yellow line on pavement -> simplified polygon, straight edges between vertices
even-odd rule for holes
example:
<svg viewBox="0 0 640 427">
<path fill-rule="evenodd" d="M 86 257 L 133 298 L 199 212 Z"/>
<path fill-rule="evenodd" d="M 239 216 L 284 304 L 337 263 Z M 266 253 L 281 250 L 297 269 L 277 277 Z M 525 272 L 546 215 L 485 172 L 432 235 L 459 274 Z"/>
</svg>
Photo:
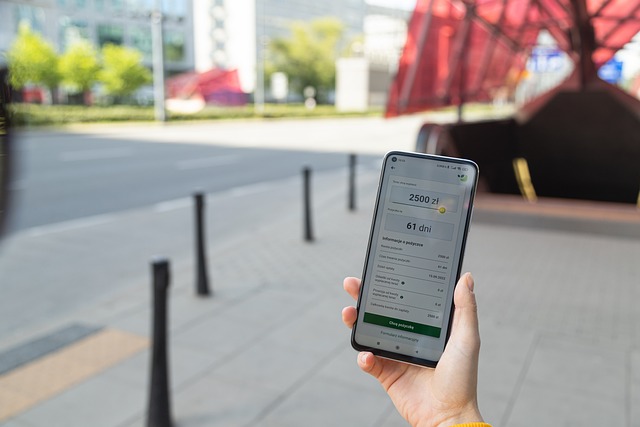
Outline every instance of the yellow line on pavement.
<svg viewBox="0 0 640 427">
<path fill-rule="evenodd" d="M 55 395 L 101 372 L 149 346 L 148 339 L 127 332 L 111 329 L 105 329 L 99 332 L 57 351 L 0 376 L 0 422 L 14 416 Z"/>
</svg>

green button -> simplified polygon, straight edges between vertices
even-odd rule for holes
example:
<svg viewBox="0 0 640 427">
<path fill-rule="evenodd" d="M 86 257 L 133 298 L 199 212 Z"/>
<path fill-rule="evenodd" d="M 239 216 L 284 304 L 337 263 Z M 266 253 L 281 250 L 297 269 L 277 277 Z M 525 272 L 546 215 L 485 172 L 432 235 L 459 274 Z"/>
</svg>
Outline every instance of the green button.
<svg viewBox="0 0 640 427">
<path fill-rule="evenodd" d="M 441 334 L 441 328 L 389 317 L 379 315 L 365 312 L 364 317 L 364 322 L 386 327 L 410 332 L 423 335 L 439 338 Z"/>
</svg>

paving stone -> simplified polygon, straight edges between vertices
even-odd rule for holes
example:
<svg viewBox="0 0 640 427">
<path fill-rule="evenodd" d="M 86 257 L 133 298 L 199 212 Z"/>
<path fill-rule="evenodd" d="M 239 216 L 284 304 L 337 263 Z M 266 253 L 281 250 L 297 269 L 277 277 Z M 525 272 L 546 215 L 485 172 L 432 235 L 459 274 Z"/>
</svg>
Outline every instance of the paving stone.
<svg viewBox="0 0 640 427">
<path fill-rule="evenodd" d="M 16 417 L 16 422 L 24 422 L 28 425 L 39 426 L 51 426 L 82 427 L 91 425 L 97 427 L 117 426 L 122 424 L 146 407 L 146 395 L 143 390 L 138 390 L 99 376 L 91 379 L 63 393 Z"/>
<path fill-rule="evenodd" d="M 182 427 L 209 426 L 213 427 L 217 426 L 226 427 L 257 425 L 252 422 L 278 398 L 278 392 L 267 385 L 250 382 L 246 382 L 241 379 L 232 381 L 213 375 L 208 375 L 200 378 L 175 396 L 175 422 Z"/>
<path fill-rule="evenodd" d="M 640 401 L 640 350 L 634 350 L 630 356 L 630 373 L 629 377 L 630 385 L 630 394 L 628 397 L 630 422 L 629 425 L 634 426 L 640 426 L 640 405 L 636 404 Z"/>
<path fill-rule="evenodd" d="M 621 426 L 628 425 L 624 402 L 605 399 L 578 393 L 570 393 L 565 390 L 555 388 L 550 386 L 528 383 L 523 388 L 515 404 L 513 411 L 508 419 L 504 424 L 513 427 L 542 425 L 546 426 L 559 425 L 573 426 L 590 425 L 600 425 Z"/>
<path fill-rule="evenodd" d="M 314 377 L 302 385 L 299 390 L 289 396 L 253 425 L 281 427 L 305 425 L 310 427 L 315 426 L 335 426 L 339 425 L 368 426 L 375 425 L 383 416 L 388 403 L 388 398 L 382 389 L 373 389 L 367 392 L 361 388 L 352 388 L 326 378 Z"/>
</svg>

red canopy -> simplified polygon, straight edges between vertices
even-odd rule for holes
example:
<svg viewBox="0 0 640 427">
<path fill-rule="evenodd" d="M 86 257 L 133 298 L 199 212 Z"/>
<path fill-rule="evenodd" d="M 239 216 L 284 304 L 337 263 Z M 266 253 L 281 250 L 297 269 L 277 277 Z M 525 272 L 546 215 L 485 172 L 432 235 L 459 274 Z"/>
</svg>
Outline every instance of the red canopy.
<svg viewBox="0 0 640 427">
<path fill-rule="evenodd" d="M 464 102 L 490 100 L 497 88 L 515 86 L 541 29 L 546 29 L 556 40 L 559 47 L 570 55 L 586 79 L 595 78 L 595 71 L 608 60 L 640 31 L 640 0 L 418 0 L 409 25 L 409 32 L 397 74 L 390 90 L 386 113 L 387 117 L 426 110 L 430 108 L 460 104 Z"/>
<path fill-rule="evenodd" d="M 198 98 L 202 99 L 208 104 L 235 105 L 242 105 L 246 104 L 246 94 L 242 91 L 237 70 L 212 69 L 203 73 L 192 72 L 184 73 L 173 77 L 167 80 L 167 92 L 169 98 L 187 99 Z"/>
</svg>

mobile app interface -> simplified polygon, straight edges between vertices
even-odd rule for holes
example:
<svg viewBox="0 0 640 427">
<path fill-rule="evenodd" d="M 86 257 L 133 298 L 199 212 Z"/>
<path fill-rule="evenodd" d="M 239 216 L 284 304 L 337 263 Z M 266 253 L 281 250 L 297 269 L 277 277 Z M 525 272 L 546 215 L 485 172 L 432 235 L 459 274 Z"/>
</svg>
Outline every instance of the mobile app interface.
<svg viewBox="0 0 640 427">
<path fill-rule="evenodd" d="M 429 360 L 438 360 L 444 348 L 456 277 L 459 267 L 459 254 L 462 248 L 470 201 L 474 188 L 476 169 L 473 164 L 392 154 L 384 164 L 385 176 L 381 186 L 369 257 L 364 277 L 363 299 L 359 311 L 357 342 L 362 345 Z"/>
</svg>

